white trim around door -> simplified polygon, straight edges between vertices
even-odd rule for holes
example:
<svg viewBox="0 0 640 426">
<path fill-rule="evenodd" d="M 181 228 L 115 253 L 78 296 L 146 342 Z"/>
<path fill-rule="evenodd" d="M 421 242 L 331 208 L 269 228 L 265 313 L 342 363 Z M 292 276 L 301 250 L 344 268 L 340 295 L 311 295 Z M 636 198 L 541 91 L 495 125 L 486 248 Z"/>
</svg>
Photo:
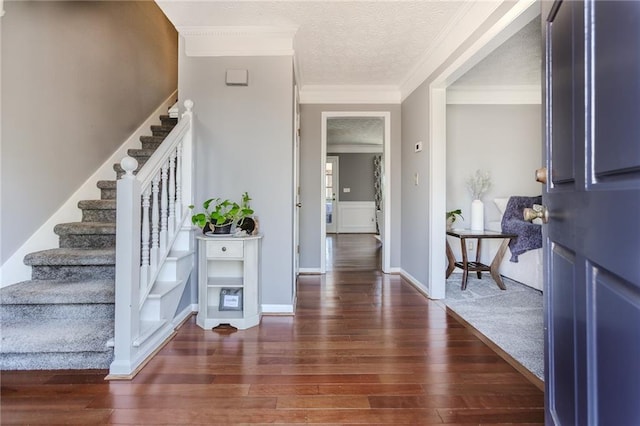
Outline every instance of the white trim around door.
<svg viewBox="0 0 640 426">
<path fill-rule="evenodd" d="M 320 159 L 321 179 L 320 198 L 321 196 L 320 233 L 320 273 L 326 273 L 326 234 L 325 205 L 325 182 L 324 178 L 325 168 L 325 161 L 327 153 L 327 119 L 334 117 L 379 117 L 384 119 L 383 167 L 382 186 L 382 202 L 383 222 L 381 240 L 382 238 L 382 271 L 388 274 L 391 270 L 390 261 L 390 231 L 391 227 L 390 208 L 391 166 L 391 113 L 388 111 L 336 111 L 332 112 L 322 112 L 321 117 L 321 152 Z"/>
</svg>

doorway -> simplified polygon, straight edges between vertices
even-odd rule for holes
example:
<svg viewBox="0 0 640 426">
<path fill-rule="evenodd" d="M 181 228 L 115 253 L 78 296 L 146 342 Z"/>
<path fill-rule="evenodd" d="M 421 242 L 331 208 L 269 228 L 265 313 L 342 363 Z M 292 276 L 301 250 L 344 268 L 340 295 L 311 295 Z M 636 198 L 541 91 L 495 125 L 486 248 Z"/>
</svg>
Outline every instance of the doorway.
<svg viewBox="0 0 640 426">
<path fill-rule="evenodd" d="M 522 28 L 539 14 L 540 8 L 539 4 L 533 0 L 527 0 L 519 2 L 452 63 L 433 79 L 429 87 L 430 134 L 429 141 L 430 152 L 429 175 L 430 186 L 429 197 L 429 259 L 428 293 L 430 298 L 442 300 L 445 296 L 445 272 L 446 258 L 445 254 L 446 228 L 445 220 L 446 204 L 446 193 L 438 189 L 446 186 L 446 129 L 447 121 L 446 110 L 447 106 L 446 91 L 448 86 L 469 70 L 498 46 Z"/>
<path fill-rule="evenodd" d="M 326 173 L 329 120 L 333 118 L 364 118 L 368 119 L 375 118 L 382 122 L 383 139 L 381 145 L 381 157 L 380 186 L 380 197 L 379 210 L 369 211 L 375 232 L 375 225 L 377 221 L 380 232 L 380 240 L 382 244 L 381 255 L 382 259 L 381 266 L 383 272 L 390 272 L 390 251 L 389 247 L 390 237 L 390 207 L 388 201 L 390 197 L 390 141 L 391 137 L 390 124 L 390 111 L 340 111 L 338 112 L 322 112 L 321 133 L 321 167 L 322 173 L 320 194 L 322 198 L 321 205 L 320 223 L 321 235 L 320 241 L 321 265 L 320 272 L 324 274 L 327 270 L 327 240 L 326 236 L 328 231 L 327 216 L 327 177 Z M 342 225 L 353 225 L 346 217 L 358 217 L 361 213 L 360 206 L 350 206 L 356 209 L 344 214 L 341 220 L 340 207 L 333 206 L 332 214 L 338 216 L 337 225 L 343 219 Z M 358 232 L 358 229 L 367 229 L 362 223 L 351 228 L 351 232 Z M 340 201 L 340 187 L 336 193 L 336 201 Z M 350 188 L 341 188 L 346 194 L 350 193 Z M 370 147 L 359 147 L 361 152 Z M 340 228 L 336 227 L 336 232 L 340 234 Z"/>
</svg>

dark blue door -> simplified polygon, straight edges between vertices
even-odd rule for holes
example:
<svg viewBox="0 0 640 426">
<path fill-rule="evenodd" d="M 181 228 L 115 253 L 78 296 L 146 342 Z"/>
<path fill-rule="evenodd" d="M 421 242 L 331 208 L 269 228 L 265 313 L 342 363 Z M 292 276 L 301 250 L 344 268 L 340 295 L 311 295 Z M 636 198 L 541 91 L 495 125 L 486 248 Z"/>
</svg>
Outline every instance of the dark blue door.
<svg viewBox="0 0 640 426">
<path fill-rule="evenodd" d="M 543 2 L 542 18 L 545 47 L 546 166 L 549 174 L 543 201 L 549 212 L 549 223 L 544 226 L 545 272 L 545 289 L 546 423 L 558 425 L 640 425 L 640 1 L 598 1 Z"/>
</svg>

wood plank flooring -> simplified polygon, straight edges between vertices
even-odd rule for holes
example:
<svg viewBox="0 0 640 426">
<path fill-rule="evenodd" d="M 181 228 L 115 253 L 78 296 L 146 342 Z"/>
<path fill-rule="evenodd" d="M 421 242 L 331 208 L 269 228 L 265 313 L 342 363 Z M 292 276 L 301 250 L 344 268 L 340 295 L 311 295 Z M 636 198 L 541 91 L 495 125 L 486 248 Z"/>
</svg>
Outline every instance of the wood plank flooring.
<svg viewBox="0 0 640 426">
<path fill-rule="evenodd" d="M 196 326 L 193 317 L 182 326 L 173 340 L 131 381 L 103 381 L 107 371 L 1 372 L 0 424 L 162 424 L 179 425 L 202 424 L 319 424 L 412 425 L 435 424 L 461 425 L 494 424 L 543 424 L 543 393 L 435 303 L 428 300 L 398 276 L 384 274 L 361 265 L 363 271 L 336 270 L 325 275 L 300 276 L 296 316 L 264 316 L 260 326 L 245 330 L 203 330 Z M 358 266 L 357 249 L 350 249 L 340 256 L 341 262 Z M 356 254 L 354 259 L 348 260 L 348 252 Z"/>
</svg>

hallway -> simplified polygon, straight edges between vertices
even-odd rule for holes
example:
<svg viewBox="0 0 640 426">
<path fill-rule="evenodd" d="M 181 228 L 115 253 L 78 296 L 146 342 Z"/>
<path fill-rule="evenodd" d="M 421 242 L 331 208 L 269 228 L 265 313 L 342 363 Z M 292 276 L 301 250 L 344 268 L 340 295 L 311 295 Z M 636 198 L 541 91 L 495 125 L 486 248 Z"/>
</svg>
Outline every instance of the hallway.
<svg viewBox="0 0 640 426">
<path fill-rule="evenodd" d="M 377 240 L 371 238 L 370 245 L 361 247 L 346 234 L 333 239 L 333 271 L 324 275 L 304 275 L 299 278 L 296 316 L 264 316 L 260 326 L 242 331 L 211 331 L 199 329 L 193 316 L 178 330 L 177 334 L 132 381 L 103 381 L 106 371 L 80 372 L 2 372 L 1 424 L 222 424 L 417 424 L 543 423 L 543 393 L 435 303 L 431 302 L 396 275 L 384 275 L 374 267 Z"/>
</svg>

